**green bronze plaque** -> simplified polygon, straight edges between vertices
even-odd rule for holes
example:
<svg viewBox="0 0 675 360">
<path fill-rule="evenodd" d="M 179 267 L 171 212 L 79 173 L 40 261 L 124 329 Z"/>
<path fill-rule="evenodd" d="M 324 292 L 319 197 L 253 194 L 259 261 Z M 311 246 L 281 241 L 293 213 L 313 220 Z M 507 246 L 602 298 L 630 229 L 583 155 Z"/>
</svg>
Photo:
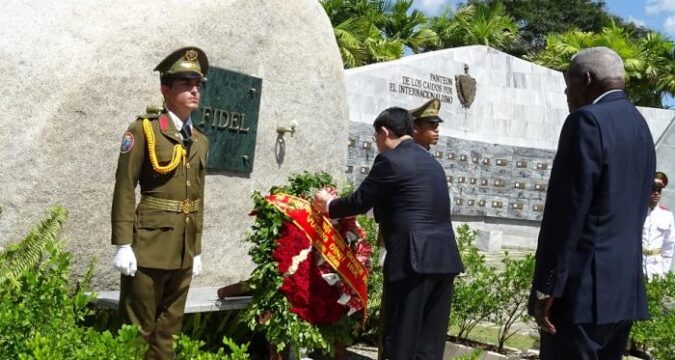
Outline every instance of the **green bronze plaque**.
<svg viewBox="0 0 675 360">
<path fill-rule="evenodd" d="M 254 159 L 262 79 L 232 71 L 215 67 L 210 67 L 207 75 L 208 81 L 202 84 L 200 106 L 192 115 L 193 124 L 209 138 L 208 160 L 206 165 L 207 169 L 236 172 L 249 174 L 252 170 Z"/>
</svg>

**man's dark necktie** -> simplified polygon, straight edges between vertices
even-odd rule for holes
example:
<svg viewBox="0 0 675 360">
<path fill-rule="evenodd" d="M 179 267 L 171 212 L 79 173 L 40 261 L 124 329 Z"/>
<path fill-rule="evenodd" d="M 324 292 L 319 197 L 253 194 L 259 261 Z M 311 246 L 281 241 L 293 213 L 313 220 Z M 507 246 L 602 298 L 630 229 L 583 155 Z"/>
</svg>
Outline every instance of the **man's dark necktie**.
<svg viewBox="0 0 675 360">
<path fill-rule="evenodd" d="M 186 122 L 187 123 L 184 123 L 180 131 L 181 134 L 183 139 L 183 143 L 185 147 L 189 147 L 192 143 L 192 133 L 190 125 Z"/>
</svg>

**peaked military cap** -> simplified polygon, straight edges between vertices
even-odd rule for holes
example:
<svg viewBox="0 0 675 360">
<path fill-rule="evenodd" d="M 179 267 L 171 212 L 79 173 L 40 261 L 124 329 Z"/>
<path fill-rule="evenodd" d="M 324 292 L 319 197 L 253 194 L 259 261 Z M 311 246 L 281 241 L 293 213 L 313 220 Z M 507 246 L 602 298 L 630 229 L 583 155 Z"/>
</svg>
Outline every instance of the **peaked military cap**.
<svg viewBox="0 0 675 360">
<path fill-rule="evenodd" d="M 440 109 L 441 103 L 439 99 L 433 99 L 428 101 L 418 108 L 409 111 L 411 115 L 415 121 L 420 120 L 439 123 L 444 121 L 438 116 Z"/>
<path fill-rule="evenodd" d="M 205 76 L 208 70 L 208 59 L 206 55 L 201 49 L 194 47 L 184 47 L 173 52 L 161 61 L 153 71 L 160 71 L 160 79 L 169 78 L 196 78 L 205 81 Z"/>
<path fill-rule="evenodd" d="M 665 188 L 667 186 L 668 182 L 668 177 L 662 172 L 656 172 L 654 182 L 655 182 L 655 186 L 657 186 L 661 188 Z"/>
</svg>

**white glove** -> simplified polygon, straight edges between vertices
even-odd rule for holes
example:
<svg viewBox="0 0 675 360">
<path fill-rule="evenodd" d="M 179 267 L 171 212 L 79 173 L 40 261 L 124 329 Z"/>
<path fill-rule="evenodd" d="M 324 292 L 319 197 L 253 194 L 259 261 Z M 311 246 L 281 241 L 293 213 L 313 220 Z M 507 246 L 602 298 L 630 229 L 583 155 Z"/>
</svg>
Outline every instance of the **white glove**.
<svg viewBox="0 0 675 360">
<path fill-rule="evenodd" d="M 137 261 L 133 251 L 130 245 L 118 245 L 113 259 L 113 267 L 120 272 L 125 275 L 134 276 L 137 270 Z"/>
<path fill-rule="evenodd" d="M 194 277 L 199 275 L 202 271 L 202 266 L 201 255 L 196 255 L 195 257 L 194 255 L 193 261 L 192 276 Z"/>
</svg>

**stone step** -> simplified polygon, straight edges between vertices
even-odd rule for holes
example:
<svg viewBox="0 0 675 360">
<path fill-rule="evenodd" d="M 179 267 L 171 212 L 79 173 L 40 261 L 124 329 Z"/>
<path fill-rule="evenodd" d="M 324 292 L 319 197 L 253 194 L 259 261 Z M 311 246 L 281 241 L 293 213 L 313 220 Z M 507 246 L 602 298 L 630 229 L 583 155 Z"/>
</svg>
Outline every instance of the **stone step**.
<svg viewBox="0 0 675 360">
<path fill-rule="evenodd" d="M 213 312 L 240 309 L 244 308 L 251 302 L 251 296 L 242 296 L 228 297 L 221 299 L 218 298 L 217 293 L 218 287 L 198 287 L 189 289 L 187 301 L 185 307 L 185 313 L 190 313 Z M 119 298 L 119 291 L 106 291 L 98 292 L 95 304 L 100 307 L 114 310 L 118 310 Z"/>
</svg>

